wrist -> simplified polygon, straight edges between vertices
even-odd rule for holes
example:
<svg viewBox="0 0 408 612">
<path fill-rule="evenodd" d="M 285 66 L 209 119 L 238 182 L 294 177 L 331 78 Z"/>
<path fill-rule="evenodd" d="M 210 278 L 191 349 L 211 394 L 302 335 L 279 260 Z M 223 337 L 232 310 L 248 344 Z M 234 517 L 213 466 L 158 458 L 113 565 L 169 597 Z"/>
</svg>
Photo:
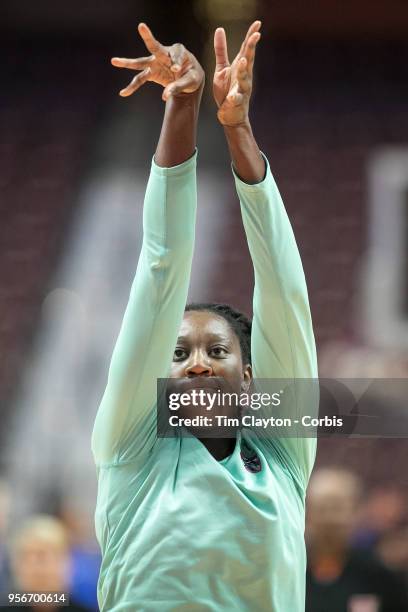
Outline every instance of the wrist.
<svg viewBox="0 0 408 612">
<path fill-rule="evenodd" d="M 176 103 L 177 105 L 181 106 L 185 105 L 187 106 L 192 105 L 196 105 L 200 103 L 205 83 L 204 77 L 203 80 L 195 91 L 190 93 L 182 92 L 178 94 L 175 94 L 169 97 L 166 103 L 167 104 L 172 101 Z"/>
<path fill-rule="evenodd" d="M 248 184 L 255 184 L 261 182 L 265 176 L 265 163 L 254 137 L 249 120 L 233 126 L 224 126 L 224 130 L 226 139 L 235 171 L 240 180 Z"/>
<path fill-rule="evenodd" d="M 236 124 L 231 124 L 223 123 L 221 124 L 223 128 L 226 135 L 233 135 L 239 133 L 252 133 L 251 123 L 250 125 L 249 116 L 245 120 Z"/>
</svg>

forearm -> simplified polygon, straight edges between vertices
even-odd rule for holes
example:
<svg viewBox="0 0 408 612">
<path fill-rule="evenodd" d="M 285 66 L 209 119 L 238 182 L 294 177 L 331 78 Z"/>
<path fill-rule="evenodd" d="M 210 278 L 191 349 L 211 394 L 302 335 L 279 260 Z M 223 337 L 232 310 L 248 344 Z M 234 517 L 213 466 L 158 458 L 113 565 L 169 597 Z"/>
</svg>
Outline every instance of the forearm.
<svg viewBox="0 0 408 612">
<path fill-rule="evenodd" d="M 251 126 L 249 122 L 232 127 L 228 126 L 224 126 L 224 130 L 233 165 L 236 172 L 245 183 L 252 184 L 258 183 L 264 179 L 266 170 L 265 164 L 253 134 Z"/>
<path fill-rule="evenodd" d="M 155 155 L 155 163 L 159 166 L 168 168 L 182 163 L 192 156 L 196 147 L 196 140 L 197 126 L 199 110 L 203 88 L 203 83 L 198 90 L 192 94 L 185 94 L 178 96 L 171 96 L 166 103 L 165 112 L 160 136 Z"/>
<path fill-rule="evenodd" d="M 278 189 L 268 166 L 265 179 L 257 185 L 248 185 L 235 175 L 235 182 L 240 201 L 244 227 L 253 264 L 255 278 L 253 340 L 256 340 L 257 350 L 252 354 L 257 378 L 267 378 L 273 375 L 279 377 L 314 377 L 316 368 L 314 338 L 306 284 L 301 259 L 291 225 Z"/>
</svg>

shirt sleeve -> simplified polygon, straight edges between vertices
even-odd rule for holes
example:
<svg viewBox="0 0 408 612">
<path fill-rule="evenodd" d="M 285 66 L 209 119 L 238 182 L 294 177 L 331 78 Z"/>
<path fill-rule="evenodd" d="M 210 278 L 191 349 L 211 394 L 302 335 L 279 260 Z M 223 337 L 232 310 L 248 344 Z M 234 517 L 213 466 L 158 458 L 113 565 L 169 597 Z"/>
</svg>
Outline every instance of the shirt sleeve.
<svg viewBox="0 0 408 612">
<path fill-rule="evenodd" d="M 318 402 L 311 406 L 308 400 L 316 397 L 314 393 L 304 393 L 306 380 L 317 379 L 317 364 L 315 343 L 304 272 L 292 228 L 265 155 L 266 175 L 258 184 L 247 184 L 240 179 L 232 167 L 240 203 L 244 227 L 253 264 L 255 281 L 253 303 L 252 339 L 251 343 L 253 376 L 258 379 L 290 379 L 294 391 L 292 395 L 295 405 L 291 407 L 291 414 L 300 418 L 305 414 L 316 415 L 318 408 Z M 269 434 L 262 437 L 265 450 L 280 460 L 291 473 L 301 488 L 305 489 L 313 466 L 316 450 L 316 437 L 305 438 L 295 437 L 275 437 Z"/>
<path fill-rule="evenodd" d="M 197 196 L 196 181 L 197 149 L 193 156 L 182 164 L 169 168 L 158 167 L 153 158 L 144 201 L 143 218 L 143 240 L 136 272 L 119 334 L 112 355 L 106 388 L 97 413 L 92 436 L 92 451 L 97 465 L 113 464 L 145 456 L 151 449 L 156 439 L 156 421 L 157 379 L 168 377 L 172 358 L 187 299 L 194 245 Z"/>
</svg>

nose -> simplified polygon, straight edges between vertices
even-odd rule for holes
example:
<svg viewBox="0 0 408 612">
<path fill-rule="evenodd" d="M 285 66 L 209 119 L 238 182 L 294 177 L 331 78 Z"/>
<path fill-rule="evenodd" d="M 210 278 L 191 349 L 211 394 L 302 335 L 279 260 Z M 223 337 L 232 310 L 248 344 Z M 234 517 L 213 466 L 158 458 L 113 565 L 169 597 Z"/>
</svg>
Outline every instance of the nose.
<svg viewBox="0 0 408 612">
<path fill-rule="evenodd" d="M 187 377 L 202 376 L 212 376 L 213 372 L 210 361 L 207 355 L 202 351 L 195 351 L 190 354 L 190 359 L 185 369 L 185 374 Z"/>
</svg>

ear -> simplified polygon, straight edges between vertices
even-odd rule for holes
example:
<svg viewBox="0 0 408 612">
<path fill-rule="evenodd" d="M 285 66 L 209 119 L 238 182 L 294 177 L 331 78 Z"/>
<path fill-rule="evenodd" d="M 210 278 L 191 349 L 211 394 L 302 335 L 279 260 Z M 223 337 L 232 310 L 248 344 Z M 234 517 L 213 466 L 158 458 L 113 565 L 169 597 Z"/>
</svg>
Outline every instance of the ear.
<svg viewBox="0 0 408 612">
<path fill-rule="evenodd" d="M 244 392 L 248 392 L 249 389 L 252 382 L 253 377 L 252 372 L 252 368 L 250 364 L 246 364 L 243 368 L 241 386 L 241 390 Z"/>
</svg>

